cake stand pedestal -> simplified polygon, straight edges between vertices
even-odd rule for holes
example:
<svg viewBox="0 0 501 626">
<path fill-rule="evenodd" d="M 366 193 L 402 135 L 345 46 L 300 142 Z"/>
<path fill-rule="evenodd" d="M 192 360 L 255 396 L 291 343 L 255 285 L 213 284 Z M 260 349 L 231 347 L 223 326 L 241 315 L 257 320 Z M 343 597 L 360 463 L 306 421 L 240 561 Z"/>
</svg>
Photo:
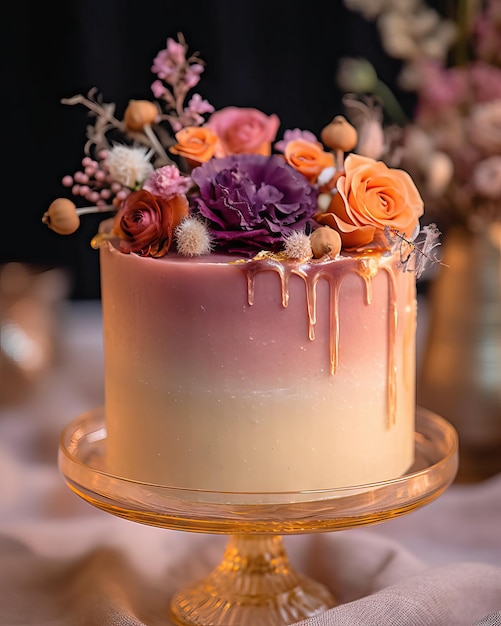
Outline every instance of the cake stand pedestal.
<svg viewBox="0 0 501 626">
<path fill-rule="evenodd" d="M 289 563 L 283 543 L 283 535 L 333 531 L 377 523 L 406 514 L 436 499 L 453 482 L 458 466 L 458 441 L 455 429 L 440 416 L 419 407 L 416 414 L 415 463 L 406 475 L 395 479 L 371 484 L 325 490 L 278 493 L 222 493 L 210 491 L 180 489 L 132 481 L 109 473 L 106 467 L 106 434 L 104 412 L 100 409 L 84 414 L 69 424 L 62 433 L 59 450 L 59 467 L 69 487 L 87 502 L 107 512 L 134 522 L 176 530 L 229 535 L 227 546 L 221 562 L 209 576 L 182 589 L 171 601 L 171 621 L 182 626 L 284 626 L 305 619 L 336 605 L 336 600 L 324 586 L 295 572 Z"/>
</svg>

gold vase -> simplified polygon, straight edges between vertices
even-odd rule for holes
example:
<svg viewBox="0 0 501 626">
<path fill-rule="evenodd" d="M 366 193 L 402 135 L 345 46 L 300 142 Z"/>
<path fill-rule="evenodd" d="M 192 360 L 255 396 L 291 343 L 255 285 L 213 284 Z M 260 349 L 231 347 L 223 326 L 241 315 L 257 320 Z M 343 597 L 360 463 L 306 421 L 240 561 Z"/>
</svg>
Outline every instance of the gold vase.
<svg viewBox="0 0 501 626">
<path fill-rule="evenodd" d="M 455 426 L 459 435 L 459 469 L 456 480 L 462 482 L 475 482 L 489 477 L 501 471 L 501 228 L 501 224 L 494 224 L 475 234 L 467 229 L 454 228 L 446 233 L 443 243 L 443 263 L 431 285 L 429 295 L 429 325 L 418 374 L 417 399 L 419 405 L 439 413 Z"/>
</svg>

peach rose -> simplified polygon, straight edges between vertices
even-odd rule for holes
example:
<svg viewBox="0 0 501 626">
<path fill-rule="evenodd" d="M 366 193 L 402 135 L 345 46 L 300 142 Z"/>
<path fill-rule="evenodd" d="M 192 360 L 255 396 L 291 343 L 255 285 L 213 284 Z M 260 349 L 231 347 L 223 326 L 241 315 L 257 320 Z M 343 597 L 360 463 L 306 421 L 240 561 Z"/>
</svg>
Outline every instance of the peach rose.
<svg viewBox="0 0 501 626">
<path fill-rule="evenodd" d="M 297 139 L 287 143 L 284 155 L 287 162 L 293 167 L 307 178 L 310 183 L 314 184 L 319 176 L 320 172 L 326 168 L 334 166 L 334 158 L 332 153 L 326 152 L 320 144 L 311 142 L 303 139 Z"/>
<path fill-rule="evenodd" d="M 414 183 L 408 173 L 402 170 L 388 168 L 385 163 L 355 154 L 349 154 L 345 160 L 345 172 L 337 181 L 337 190 L 326 213 L 314 215 L 317 222 L 330 226 L 340 233 L 344 249 L 355 249 L 372 242 L 377 232 L 389 227 L 407 238 L 411 237 L 419 223 L 419 218 L 423 213 L 423 201 Z"/>
<path fill-rule="evenodd" d="M 196 166 L 209 160 L 214 156 L 223 156 L 223 152 L 217 135 L 209 127 L 199 127 L 191 126 L 181 129 L 175 136 L 178 143 L 170 148 L 170 152 L 186 158 L 191 165 Z"/>
<path fill-rule="evenodd" d="M 271 155 L 271 144 L 275 138 L 280 122 L 279 118 L 275 115 L 268 116 L 257 109 L 250 108 L 226 107 L 212 114 L 206 124 L 219 138 L 224 152 L 223 156 L 246 153 L 260 154 L 266 156 Z"/>
<path fill-rule="evenodd" d="M 142 256 L 159 257 L 165 255 L 171 244 L 174 229 L 188 213 L 188 202 L 186 196 L 182 195 L 175 196 L 169 200 L 156 196 L 145 190 L 139 190 L 129 194 L 123 202 L 113 220 L 113 234 L 120 238 L 120 251 L 127 253 L 136 253 Z"/>
</svg>

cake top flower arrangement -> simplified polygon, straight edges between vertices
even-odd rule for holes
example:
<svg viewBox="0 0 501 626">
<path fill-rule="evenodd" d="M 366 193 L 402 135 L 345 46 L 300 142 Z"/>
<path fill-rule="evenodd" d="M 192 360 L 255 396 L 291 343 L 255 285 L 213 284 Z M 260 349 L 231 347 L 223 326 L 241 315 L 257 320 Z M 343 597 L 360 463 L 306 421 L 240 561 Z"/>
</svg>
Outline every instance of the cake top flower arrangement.
<svg viewBox="0 0 501 626">
<path fill-rule="evenodd" d="M 442 229 L 458 224 L 476 231 L 501 219 L 501 6 L 499 0 L 475 1 L 459 0 L 440 12 L 420 0 L 404 3 L 393 0 L 385 2 L 364 3 L 359 0 L 345 0 L 345 5 L 377 23 L 383 47 L 390 56 L 400 61 L 402 66 L 398 86 L 414 95 L 416 104 L 409 118 L 396 111 L 393 96 L 379 79 L 370 63 L 363 59 L 346 59 L 340 64 L 339 83 L 343 89 L 378 96 L 390 118 L 400 127 L 400 132 L 388 134 L 387 150 L 383 160 L 392 167 L 402 167 L 412 175 L 426 204 L 427 216 L 437 221 Z"/>
<path fill-rule="evenodd" d="M 320 139 L 307 130 L 289 129 L 277 140 L 280 119 L 256 109 L 230 106 L 217 111 L 195 90 L 205 66 L 197 53 L 190 55 L 182 34 L 168 39 L 166 47 L 157 54 L 151 68 L 156 77 L 151 86 L 154 100 L 130 100 L 121 120 L 114 104 L 104 103 L 95 90 L 63 101 L 67 105 L 86 105 L 95 122 L 88 127 L 82 169 L 62 180 L 75 199 L 57 198 L 43 215 L 43 222 L 60 234 L 70 234 L 78 228 L 81 215 L 94 211 L 113 214 L 103 221 L 92 245 L 96 248 L 111 239 L 121 252 L 160 258 L 171 251 L 187 257 L 219 252 L 247 259 L 270 255 L 297 261 L 332 259 L 341 254 L 380 250 L 382 254 L 398 246 L 405 248 L 405 258 L 413 251 L 419 251 L 418 273 L 437 244 L 438 232 L 433 225 L 421 230 L 419 221 L 423 213 L 423 201 L 410 175 L 356 149 L 359 139 L 358 130 L 339 114 L 322 131 Z"/>
</svg>

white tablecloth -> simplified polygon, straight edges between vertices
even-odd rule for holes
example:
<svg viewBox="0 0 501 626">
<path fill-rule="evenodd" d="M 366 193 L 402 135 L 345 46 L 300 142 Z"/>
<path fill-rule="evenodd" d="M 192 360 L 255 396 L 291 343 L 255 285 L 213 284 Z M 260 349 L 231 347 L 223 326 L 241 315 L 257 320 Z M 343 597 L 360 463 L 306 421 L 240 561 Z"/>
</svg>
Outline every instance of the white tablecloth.
<svg viewBox="0 0 501 626">
<path fill-rule="evenodd" d="M 184 585 L 209 573 L 220 562 L 227 537 L 166 530 L 133 523 L 98 510 L 74 495 L 65 484 L 57 468 L 58 437 L 63 426 L 74 417 L 103 403 L 103 368 L 99 303 L 68 303 L 60 320 L 60 354 L 56 363 L 21 401 L 0 407 L 0 622 L 1 626 L 156 625 L 169 624 L 167 614 L 170 597 Z M 302 623 L 306 626 L 332 625 L 355 626 L 424 626 L 501 625 L 501 476 L 496 476 L 475 486 L 454 484 L 434 502 L 410 514 L 381 524 L 338 532 L 284 537 L 285 545 L 292 564 L 300 572 L 325 584 L 342 604 Z"/>
</svg>

